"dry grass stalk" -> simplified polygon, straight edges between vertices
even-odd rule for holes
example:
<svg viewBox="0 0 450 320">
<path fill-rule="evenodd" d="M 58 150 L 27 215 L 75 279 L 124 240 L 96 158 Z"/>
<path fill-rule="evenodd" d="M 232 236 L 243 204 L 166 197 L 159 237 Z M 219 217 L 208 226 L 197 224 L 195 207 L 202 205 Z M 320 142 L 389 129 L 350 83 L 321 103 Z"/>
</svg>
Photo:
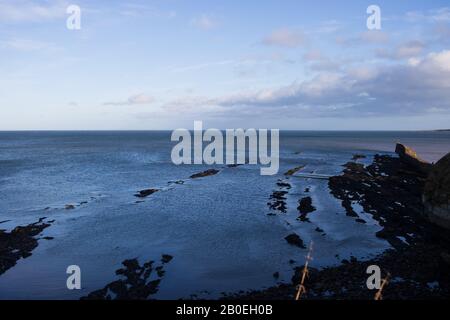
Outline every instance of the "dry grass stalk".
<svg viewBox="0 0 450 320">
<path fill-rule="evenodd" d="M 295 300 L 300 300 L 302 296 L 306 291 L 306 289 L 304 285 L 306 278 L 308 274 L 308 267 L 309 261 L 313 260 L 312 259 L 313 241 L 311 241 L 310 244 L 307 256 L 306 257 L 306 261 L 302 272 L 302 276 L 301 281 L 298 287 L 298 290 L 296 295 Z"/>
<path fill-rule="evenodd" d="M 382 300 L 383 298 L 382 293 L 384 288 L 388 285 L 390 277 L 390 273 L 387 273 L 386 277 L 382 280 L 382 282 L 380 288 L 375 295 L 374 300 Z"/>
</svg>

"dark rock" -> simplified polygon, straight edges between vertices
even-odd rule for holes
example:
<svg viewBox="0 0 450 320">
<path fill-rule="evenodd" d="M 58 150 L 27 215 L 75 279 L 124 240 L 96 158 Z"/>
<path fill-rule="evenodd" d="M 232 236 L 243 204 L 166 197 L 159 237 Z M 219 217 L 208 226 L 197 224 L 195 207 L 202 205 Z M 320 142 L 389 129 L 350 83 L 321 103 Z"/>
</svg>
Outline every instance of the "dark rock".
<svg viewBox="0 0 450 320">
<path fill-rule="evenodd" d="M 416 170 L 420 171 L 425 174 L 429 173 L 432 167 L 432 165 L 424 160 L 420 159 L 416 152 L 411 148 L 399 143 L 398 142 L 394 151 L 398 154 L 401 161 L 410 166 Z"/>
<path fill-rule="evenodd" d="M 317 209 L 313 206 L 312 205 L 312 198 L 308 196 L 303 198 L 299 201 L 299 205 L 297 209 L 298 209 L 301 214 L 307 214 L 312 212 L 316 210 Z"/>
<path fill-rule="evenodd" d="M 165 274 L 163 267 L 160 266 L 153 268 L 154 261 L 145 262 L 141 267 L 137 259 L 130 259 L 122 262 L 124 268 L 116 270 L 116 275 L 123 277 L 124 278 L 111 282 L 102 289 L 89 293 L 88 296 L 80 298 L 83 300 L 144 300 L 148 299 L 158 291 L 161 278 Z M 152 274 L 155 269 L 160 279 L 150 280 Z"/>
<path fill-rule="evenodd" d="M 425 183 L 423 198 L 425 213 L 429 220 L 439 226 L 450 230 L 450 153 L 449 153 L 438 161 L 433 167 Z"/>
<path fill-rule="evenodd" d="M 270 209 L 275 210 L 277 210 L 283 213 L 286 213 L 287 211 L 286 198 L 287 200 L 286 195 L 289 193 L 286 191 L 273 191 L 272 196 L 271 194 L 270 199 L 271 201 L 267 203 Z"/>
<path fill-rule="evenodd" d="M 166 271 L 164 271 L 162 266 L 159 266 L 155 268 L 155 269 L 157 273 L 158 277 L 162 278 L 164 276 L 165 272 Z"/>
<path fill-rule="evenodd" d="M 65 207 L 66 210 L 71 210 L 75 209 L 75 206 L 72 204 L 66 204 Z"/>
<path fill-rule="evenodd" d="M 352 160 L 356 161 L 357 160 L 366 158 L 366 156 L 362 154 L 354 154 L 352 158 Z"/>
<path fill-rule="evenodd" d="M 283 213 L 287 213 L 287 209 L 286 200 L 287 200 L 286 196 L 289 192 L 285 190 L 290 190 L 292 185 L 284 180 L 279 179 L 277 183 L 279 190 L 275 190 L 270 197 L 270 202 L 267 203 L 267 204 L 271 210 L 277 210 Z"/>
<path fill-rule="evenodd" d="M 303 240 L 296 234 L 295 233 L 288 235 L 285 239 L 289 244 L 302 248 L 306 249 L 306 245 L 305 247 Z"/>
<path fill-rule="evenodd" d="M 446 252 L 442 252 L 441 255 L 441 257 L 446 264 L 450 265 L 450 253 Z"/>
<path fill-rule="evenodd" d="M 19 226 L 14 228 L 10 233 L 0 229 L 0 274 L 4 273 L 7 270 L 14 266 L 19 259 L 31 256 L 31 252 L 38 246 L 38 240 L 36 237 L 45 229 L 51 225 L 43 222 L 45 218 L 40 218 L 38 222 L 25 226 Z"/>
<path fill-rule="evenodd" d="M 277 186 L 281 187 L 279 188 L 291 189 L 291 185 L 290 183 L 279 181 L 281 182 L 277 182 Z"/>
<path fill-rule="evenodd" d="M 163 254 L 161 260 L 162 263 L 166 263 L 170 262 L 173 258 L 173 256 L 167 254 Z"/>
<path fill-rule="evenodd" d="M 348 199 L 344 199 L 342 202 L 342 206 L 343 206 L 346 212 L 346 215 L 352 217 L 359 217 L 359 216 L 354 210 L 350 200 Z"/>
<path fill-rule="evenodd" d="M 144 198 L 149 196 L 159 191 L 159 189 L 155 189 L 151 188 L 153 189 L 147 189 L 139 191 L 136 195 L 135 193 L 135 197 Z"/>
<path fill-rule="evenodd" d="M 299 205 L 297 208 L 300 213 L 299 220 L 309 222 L 309 220 L 307 217 L 308 214 L 316 210 L 317 209 L 313 206 L 312 205 L 312 198 L 310 197 L 304 197 L 299 201 Z"/>
<path fill-rule="evenodd" d="M 356 202 L 362 206 L 365 212 L 371 214 L 373 218 L 385 229 L 377 234 L 391 243 L 394 247 L 403 248 L 404 244 L 399 240 L 398 236 L 408 239 L 410 234 L 421 235 L 421 226 L 425 221 L 422 214 L 423 206 L 421 199 L 425 176 L 420 170 L 415 170 L 398 158 L 379 155 L 375 155 L 373 163 L 367 167 L 354 163 L 346 163 L 343 175 L 329 178 L 329 187 L 332 194 L 342 201 L 342 205 L 346 210 L 347 215 L 358 218 L 352 207 L 352 202 Z"/>
<path fill-rule="evenodd" d="M 279 279 L 280 275 L 279 272 L 275 272 L 273 275 L 273 276 L 275 279 Z"/>
<path fill-rule="evenodd" d="M 382 229 L 376 235 L 387 240 L 394 247 L 373 258 L 361 262 L 355 259 L 343 260 L 341 265 L 328 267 L 318 270 L 310 267 L 305 286 L 307 290 L 304 299 L 326 299 L 373 300 L 376 291 L 367 290 L 366 284 L 367 279 L 367 267 L 371 265 L 379 265 L 384 278 L 388 271 L 397 281 L 390 281 L 383 291 L 383 300 L 426 300 L 433 299 L 446 300 L 450 295 L 450 275 L 449 271 L 450 255 L 450 235 L 448 231 L 431 223 L 424 217 L 422 199 L 426 177 L 422 171 L 413 167 L 399 158 L 382 155 L 376 155 L 372 164 L 366 167 L 356 163 L 346 165 L 343 174 L 329 179 L 330 192 L 337 198 L 351 206 L 351 202 L 358 202 L 379 224 Z M 303 267 L 297 267 L 291 283 L 285 283 L 259 291 L 252 291 L 242 294 L 225 297 L 225 299 L 292 300 L 297 288 Z M 438 283 L 439 286 L 431 288 L 428 283 Z"/>
<path fill-rule="evenodd" d="M 291 169 L 284 173 L 285 176 L 291 176 L 293 175 L 304 168 L 305 166 L 303 165 L 301 166 L 296 167 L 292 169 Z"/>
<path fill-rule="evenodd" d="M 220 172 L 218 171 L 220 170 L 212 169 L 208 169 L 208 170 L 195 174 L 191 175 L 190 178 L 193 179 L 204 177 L 215 175 Z"/>
</svg>

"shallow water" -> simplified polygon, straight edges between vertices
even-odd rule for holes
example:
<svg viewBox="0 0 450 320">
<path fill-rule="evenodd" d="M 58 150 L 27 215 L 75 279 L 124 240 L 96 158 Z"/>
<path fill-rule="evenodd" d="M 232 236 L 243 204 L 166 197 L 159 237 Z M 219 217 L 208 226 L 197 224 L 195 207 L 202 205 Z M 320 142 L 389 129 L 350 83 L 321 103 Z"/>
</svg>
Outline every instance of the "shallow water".
<svg viewBox="0 0 450 320">
<path fill-rule="evenodd" d="M 196 294 L 201 297 L 217 297 L 222 292 L 261 288 L 277 284 L 272 273 L 280 271 L 280 281 L 288 281 L 292 275 L 291 259 L 303 264 L 306 250 L 291 246 L 283 238 L 294 231 L 307 243 L 314 240 L 314 267 L 336 264 L 351 255 L 361 258 L 372 256 L 386 249 L 388 244 L 374 235 L 380 228 L 367 214 L 363 217 L 369 223 L 361 224 L 346 216 L 340 202 L 330 195 L 326 180 L 289 178 L 293 188 L 288 192 L 288 213 L 269 217 L 268 200 L 283 172 L 299 165 L 306 165 L 304 171 L 325 174 L 340 174 L 343 164 L 350 160 L 355 152 L 369 156 L 362 162 L 369 163 L 375 153 L 392 153 L 396 141 L 411 145 L 425 160 L 436 161 L 450 150 L 450 132 L 283 132 L 280 144 L 281 169 L 277 176 L 260 176 L 259 166 L 246 165 L 235 168 L 217 166 L 221 171 L 218 175 L 187 181 L 181 185 L 167 183 L 188 177 L 210 167 L 196 165 L 174 166 L 170 159 L 170 132 L 0 132 L 0 221 L 12 220 L 0 225 L 3 230 L 34 222 L 44 216 L 56 221 L 42 233 L 55 240 L 40 240 L 31 257 L 18 261 L 17 265 L 0 276 L 0 299 L 74 299 L 100 288 L 115 279 L 114 271 L 119 268 L 123 260 L 137 257 L 141 262 L 160 259 L 161 254 L 171 254 L 175 258 L 168 264 L 156 298 L 181 298 Z M 82 272 L 82 290 L 66 290 L 66 267 L 73 264 L 80 265 Z M 317 210 L 309 215 L 310 223 L 298 222 L 297 201 L 309 194 Z M 137 203 L 133 193 L 139 190 L 154 187 L 164 189 Z M 65 204 L 82 204 L 73 210 L 65 210 Z M 316 227 L 323 229 L 326 235 L 315 231 Z M 310 187 L 310 193 L 304 194 L 305 187 Z"/>
</svg>

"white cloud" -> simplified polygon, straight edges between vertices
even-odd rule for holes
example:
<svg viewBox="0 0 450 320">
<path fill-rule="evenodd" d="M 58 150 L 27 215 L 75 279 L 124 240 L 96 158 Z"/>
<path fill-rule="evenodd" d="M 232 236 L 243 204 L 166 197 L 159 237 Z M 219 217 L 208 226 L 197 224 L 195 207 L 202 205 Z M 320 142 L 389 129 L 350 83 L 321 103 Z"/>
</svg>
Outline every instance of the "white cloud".
<svg viewBox="0 0 450 320">
<path fill-rule="evenodd" d="M 134 18 L 139 17 L 145 17 L 162 18 L 171 19 L 176 17 L 177 13 L 174 11 L 165 11 L 158 9 L 153 6 L 145 4 L 127 3 L 122 3 L 120 10 L 121 15 Z"/>
<path fill-rule="evenodd" d="M 191 20 L 191 25 L 204 30 L 209 30 L 215 28 L 218 24 L 211 16 L 204 14 L 199 17 L 197 17 Z"/>
<path fill-rule="evenodd" d="M 324 59 L 323 55 L 321 51 L 317 49 L 312 49 L 308 51 L 303 55 L 303 59 L 307 61 L 317 61 L 322 60 Z"/>
<path fill-rule="evenodd" d="M 293 48 L 297 47 L 301 45 L 305 42 L 305 37 L 304 33 L 298 30 L 291 30 L 287 28 L 276 30 L 264 38 L 262 42 L 266 45 Z"/>
<path fill-rule="evenodd" d="M 343 27 L 342 23 L 336 20 L 326 20 L 328 21 L 323 21 L 320 25 L 315 31 L 315 32 L 320 33 L 333 33 L 339 30 Z"/>
<path fill-rule="evenodd" d="M 364 32 L 360 35 L 361 40 L 365 42 L 374 43 L 384 43 L 388 42 L 389 38 L 388 34 L 382 31 L 376 30 L 372 30 Z"/>
<path fill-rule="evenodd" d="M 401 44 L 392 50 L 385 49 L 381 49 L 377 50 L 377 56 L 381 58 L 394 59 L 406 59 L 416 57 L 423 53 L 426 46 L 424 42 L 417 40 L 412 40 Z"/>
<path fill-rule="evenodd" d="M 431 22 L 449 22 L 450 20 L 450 8 L 446 7 L 442 7 L 444 8 L 433 9 L 426 12 L 416 11 L 411 11 L 406 13 L 405 18 L 407 21 L 415 23 L 416 22 L 424 21 Z"/>
<path fill-rule="evenodd" d="M 270 114 L 276 110 L 282 110 L 286 114 L 300 112 L 305 117 L 326 116 L 337 117 L 356 116 L 360 117 L 369 116 L 377 116 L 416 115 L 439 111 L 450 113 L 450 50 L 429 54 L 424 58 L 413 63 L 402 63 L 391 65 L 353 68 L 342 72 L 323 72 L 307 81 L 292 83 L 286 86 L 247 92 L 242 92 L 213 98 L 197 97 L 170 103 L 165 106 L 173 109 L 178 107 L 194 109 L 197 107 L 211 111 L 216 110 L 222 113 L 226 110 L 235 115 L 241 113 Z"/>
<path fill-rule="evenodd" d="M 234 64 L 237 62 L 234 60 L 221 60 L 223 61 L 218 61 L 202 63 L 200 64 L 190 65 L 179 67 L 173 67 L 169 69 L 171 73 L 172 72 L 178 73 L 179 72 L 194 71 L 212 67 L 224 66 L 232 64 Z"/>
<path fill-rule="evenodd" d="M 438 23 L 435 27 L 433 31 L 433 35 L 435 36 L 438 43 L 443 43 L 447 44 L 450 43 L 450 24 L 442 23 Z"/>
<path fill-rule="evenodd" d="M 0 42 L 0 47 L 21 51 L 40 51 L 45 49 L 48 50 L 57 50 L 58 48 L 57 46 L 51 43 L 41 41 L 26 39 L 11 39 L 9 40 Z"/>
<path fill-rule="evenodd" d="M 130 96 L 127 100 L 123 101 L 108 102 L 104 103 L 104 105 L 115 106 L 123 106 L 138 105 L 142 105 L 149 104 L 155 101 L 155 99 L 151 96 L 141 93 L 142 94 L 138 94 Z"/>
<path fill-rule="evenodd" d="M 377 30 L 366 31 L 361 33 L 355 37 L 344 37 L 340 36 L 336 38 L 336 43 L 347 47 L 352 45 L 373 44 L 383 44 L 389 42 L 389 35 L 383 31 Z"/>
<path fill-rule="evenodd" d="M 0 21 L 5 22 L 36 22 L 54 19 L 64 17 L 66 14 L 66 9 L 69 4 L 67 1 L 57 0 L 51 1 L 47 1 L 41 4 L 34 3 L 36 2 L 19 0 L 15 1 L 0 0 Z"/>
</svg>

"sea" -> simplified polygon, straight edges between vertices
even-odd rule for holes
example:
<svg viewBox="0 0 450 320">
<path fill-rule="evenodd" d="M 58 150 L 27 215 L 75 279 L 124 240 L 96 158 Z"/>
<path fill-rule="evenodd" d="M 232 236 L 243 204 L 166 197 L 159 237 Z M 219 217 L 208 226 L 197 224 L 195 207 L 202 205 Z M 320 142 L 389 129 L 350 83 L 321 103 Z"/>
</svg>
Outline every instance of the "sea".
<svg viewBox="0 0 450 320">
<path fill-rule="evenodd" d="M 0 229 L 10 232 L 16 226 L 33 223 L 43 217 L 55 221 L 38 237 L 53 237 L 52 241 L 41 238 L 31 256 L 19 260 L 16 265 L 0 276 L 0 299 L 79 299 L 117 279 L 116 271 L 124 260 L 137 258 L 141 263 L 160 260 L 163 253 L 174 257 L 164 268 L 166 272 L 153 299 L 218 298 L 225 294 L 261 289 L 290 281 L 294 266 L 303 264 L 308 250 L 289 245 L 284 237 L 295 232 L 307 244 L 314 243 L 311 266 L 317 268 L 339 264 L 343 258 L 369 259 L 389 248 L 389 243 L 374 236 L 381 227 L 355 202 L 353 207 L 368 223 L 362 224 L 347 216 L 339 201 L 330 194 L 327 180 L 293 176 L 288 179 L 292 186 L 287 196 L 287 213 L 273 212 L 267 204 L 280 179 L 285 180 L 283 172 L 304 164 L 303 173 L 323 175 L 339 175 L 355 153 L 367 156 L 360 163 L 370 164 L 375 154 L 394 155 L 395 143 L 400 142 L 414 148 L 423 159 L 434 163 L 450 151 L 450 131 L 386 132 L 282 131 L 280 135 L 280 171 L 274 176 L 260 175 L 260 165 L 245 165 L 234 167 L 223 165 L 174 165 L 171 160 L 171 151 L 176 142 L 171 142 L 170 131 L 26 131 L 21 132 L 0 132 Z M 75 264 L 81 269 L 81 290 L 68 290 L 66 268 Z M 310 222 L 298 221 L 298 200 L 309 195 L 316 210 L 308 215 Z M 211 168 L 220 170 L 217 175 L 196 179 L 188 179 L 191 175 Z M 135 197 L 137 191 L 156 187 L 161 190 L 143 199 Z"/>
</svg>

